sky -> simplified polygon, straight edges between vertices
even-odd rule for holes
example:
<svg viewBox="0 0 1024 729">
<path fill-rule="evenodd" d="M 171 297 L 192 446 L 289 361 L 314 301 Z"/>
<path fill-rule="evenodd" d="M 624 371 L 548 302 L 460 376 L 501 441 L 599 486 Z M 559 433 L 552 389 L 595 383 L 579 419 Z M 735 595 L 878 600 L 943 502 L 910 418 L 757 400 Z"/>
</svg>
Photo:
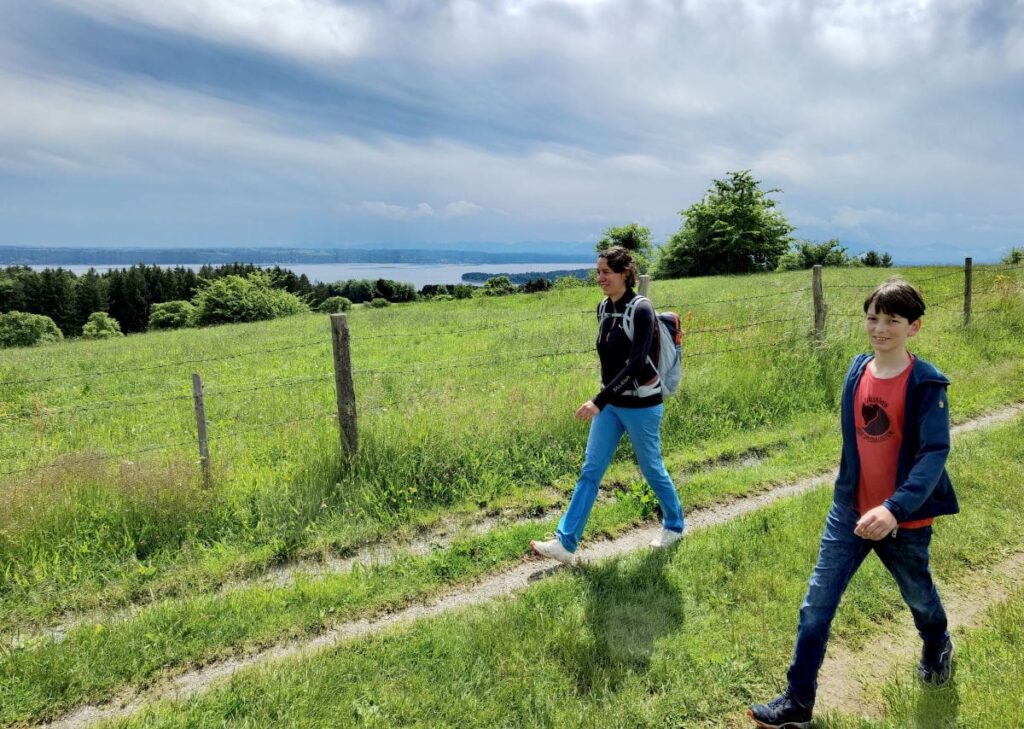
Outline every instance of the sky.
<svg viewBox="0 0 1024 729">
<path fill-rule="evenodd" d="M 819 242 L 837 237 L 850 252 L 889 251 L 898 263 L 994 261 L 1024 241 L 1024 1 L 576 0 L 0 0 L 0 245 L 127 247 L 285 246 L 290 247 L 458 247 L 458 243 L 507 243 L 555 251 L 569 243 L 595 243 L 608 227 L 639 221 L 661 243 L 681 226 L 680 213 L 730 171 L 751 169 L 802 238 Z"/>
</svg>

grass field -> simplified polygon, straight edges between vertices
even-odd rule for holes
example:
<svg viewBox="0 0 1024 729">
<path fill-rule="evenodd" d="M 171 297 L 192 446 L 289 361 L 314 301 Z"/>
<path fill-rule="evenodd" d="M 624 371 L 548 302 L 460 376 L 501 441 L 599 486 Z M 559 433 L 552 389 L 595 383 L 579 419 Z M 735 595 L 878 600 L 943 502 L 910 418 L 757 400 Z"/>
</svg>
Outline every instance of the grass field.
<svg viewBox="0 0 1024 729">
<path fill-rule="evenodd" d="M 592 289 L 503 298 L 414 304 L 351 313 L 361 450 L 351 462 L 339 455 L 327 317 L 307 315 L 265 323 L 136 336 L 115 342 L 74 342 L 44 349 L 4 351 L 0 360 L 0 426 L 5 507 L 0 516 L 0 634 L 13 635 L 83 611 L 102 611 L 62 642 L 32 641 L 0 657 L 0 674 L 11 688 L 0 717 L 5 722 L 43 718 L 170 670 L 290 636 L 315 633 L 331 622 L 394 608 L 522 559 L 527 540 L 551 530 L 557 514 L 530 524 L 504 523 L 485 535 L 466 534 L 433 555 L 400 554 L 391 565 L 279 588 L 251 587 L 220 594 L 219 587 L 286 559 L 347 553 L 366 543 L 398 541 L 453 515 L 469 521 L 482 514 L 533 515 L 558 505 L 572 487 L 587 431 L 571 417 L 577 405 L 597 392 Z M 665 408 L 664 449 L 687 506 L 708 504 L 835 467 L 837 391 L 850 356 L 865 349 L 859 314 L 864 295 L 892 271 L 856 269 L 824 272 L 829 315 L 825 346 L 813 346 L 809 272 L 652 283 L 655 304 L 682 314 L 686 329 L 683 391 Z M 949 374 L 955 423 L 1024 397 L 1024 306 L 1021 268 L 975 268 L 975 320 L 967 330 L 961 326 L 962 275 L 947 267 L 904 270 L 932 305 L 914 349 Z M 654 506 L 625 447 L 607 479 L 620 484 L 615 497 L 594 512 L 594 533 L 614 534 L 652 516 Z M 204 376 L 216 485 L 203 490 L 198 474 L 190 386 L 193 370 Z M 103 614 L 132 604 L 147 607 L 126 621 Z M 757 462 L 740 470 L 733 465 L 749 455 Z M 135 453 L 153 445 L 184 445 Z"/>
<path fill-rule="evenodd" d="M 747 726 L 742 707 L 777 693 L 789 658 L 800 599 L 813 561 L 830 494 L 823 489 L 692 536 L 671 554 L 648 553 L 559 573 L 514 599 L 456 613 L 310 657 L 247 672 L 201 698 L 181 704 L 161 704 L 118 726 L 347 726 L 518 727 Z M 956 637 L 963 650 L 953 686 L 928 692 L 913 683 L 914 655 L 896 669 L 899 677 L 888 691 L 891 717 L 877 723 L 830 712 L 820 727 L 910 726 L 1019 727 L 1019 679 L 1023 671 L 1020 594 L 995 607 L 991 625 Z M 962 494 L 962 514 L 941 520 L 933 547 L 933 568 L 944 591 L 1009 554 L 1024 552 L 1015 505 L 1024 495 L 1024 418 L 987 433 L 972 433 L 957 442 L 950 471 Z M 833 642 L 865 651 L 886 638 L 886 629 L 905 608 L 892 581 L 877 560 L 870 559 L 851 584 L 833 629 Z"/>
</svg>

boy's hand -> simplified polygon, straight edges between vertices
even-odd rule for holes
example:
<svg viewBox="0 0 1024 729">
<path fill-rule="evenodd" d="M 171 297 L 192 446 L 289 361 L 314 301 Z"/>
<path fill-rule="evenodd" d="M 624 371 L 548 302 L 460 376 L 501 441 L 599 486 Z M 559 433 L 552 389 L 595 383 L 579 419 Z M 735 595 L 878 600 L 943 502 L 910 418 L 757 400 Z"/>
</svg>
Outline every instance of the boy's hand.
<svg viewBox="0 0 1024 729">
<path fill-rule="evenodd" d="M 860 517 L 854 528 L 854 534 L 862 538 L 878 541 L 891 534 L 897 525 L 897 520 L 883 504 L 870 510 Z"/>
</svg>

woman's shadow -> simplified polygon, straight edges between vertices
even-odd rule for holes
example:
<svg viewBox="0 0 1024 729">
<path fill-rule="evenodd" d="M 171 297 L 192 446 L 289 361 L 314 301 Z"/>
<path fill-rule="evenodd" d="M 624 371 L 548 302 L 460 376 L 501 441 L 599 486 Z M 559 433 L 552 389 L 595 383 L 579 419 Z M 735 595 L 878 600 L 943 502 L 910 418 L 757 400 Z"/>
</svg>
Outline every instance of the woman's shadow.
<svg viewBox="0 0 1024 729">
<path fill-rule="evenodd" d="M 589 564 L 579 569 L 580 578 L 586 582 L 585 618 L 578 640 L 571 642 L 572 648 L 564 658 L 569 672 L 575 674 L 578 692 L 584 694 L 616 690 L 623 679 L 630 675 L 647 672 L 658 637 L 680 629 L 684 620 L 683 601 L 678 587 L 665 574 L 674 549 L 651 551 L 641 555 Z"/>
</svg>

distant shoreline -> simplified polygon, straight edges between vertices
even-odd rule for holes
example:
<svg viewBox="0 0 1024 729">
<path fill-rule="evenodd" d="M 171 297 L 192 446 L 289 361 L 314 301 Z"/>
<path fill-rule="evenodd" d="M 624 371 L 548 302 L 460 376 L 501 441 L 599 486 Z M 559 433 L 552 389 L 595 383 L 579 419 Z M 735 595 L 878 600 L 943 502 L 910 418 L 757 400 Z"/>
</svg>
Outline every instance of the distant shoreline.
<svg viewBox="0 0 1024 729">
<path fill-rule="evenodd" d="M 565 244 L 567 251 L 558 253 L 529 251 L 506 252 L 479 250 L 385 249 L 314 249 L 274 248 L 143 249 L 51 248 L 24 246 L 0 246 L 0 266 L 128 266 L 139 264 L 163 266 L 244 263 L 262 266 L 286 266 L 300 264 L 350 264 L 479 265 L 510 264 L 578 264 L 581 259 L 588 258 L 592 250 L 580 244 Z"/>
</svg>

